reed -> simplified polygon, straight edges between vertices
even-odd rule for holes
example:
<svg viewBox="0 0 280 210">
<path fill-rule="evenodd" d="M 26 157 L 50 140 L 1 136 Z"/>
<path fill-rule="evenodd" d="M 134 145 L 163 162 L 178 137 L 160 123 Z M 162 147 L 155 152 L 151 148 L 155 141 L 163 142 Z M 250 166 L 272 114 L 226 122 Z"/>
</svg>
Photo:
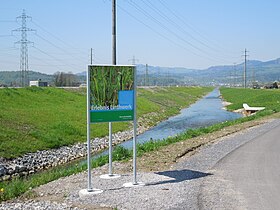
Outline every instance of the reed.
<svg viewBox="0 0 280 210">
<path fill-rule="evenodd" d="M 92 66 L 90 70 L 90 75 L 91 81 L 90 85 L 91 89 L 91 105 L 99 107 L 109 107 L 118 105 L 118 92 L 122 90 L 133 90 L 134 80 L 134 74 L 132 66 Z"/>
</svg>

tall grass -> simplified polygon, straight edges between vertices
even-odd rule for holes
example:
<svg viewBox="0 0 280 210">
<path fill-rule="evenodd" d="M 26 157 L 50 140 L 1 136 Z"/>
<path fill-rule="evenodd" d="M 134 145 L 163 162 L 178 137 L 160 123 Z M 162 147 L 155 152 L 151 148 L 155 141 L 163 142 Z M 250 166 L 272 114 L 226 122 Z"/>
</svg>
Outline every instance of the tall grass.
<svg viewBox="0 0 280 210">
<path fill-rule="evenodd" d="M 95 106 L 107 106 L 109 107 L 118 105 L 118 91 L 123 90 L 132 90 L 134 83 L 134 74 L 132 66 L 91 66 L 90 69 L 91 85 L 90 83 L 91 91 L 91 104 Z"/>
</svg>

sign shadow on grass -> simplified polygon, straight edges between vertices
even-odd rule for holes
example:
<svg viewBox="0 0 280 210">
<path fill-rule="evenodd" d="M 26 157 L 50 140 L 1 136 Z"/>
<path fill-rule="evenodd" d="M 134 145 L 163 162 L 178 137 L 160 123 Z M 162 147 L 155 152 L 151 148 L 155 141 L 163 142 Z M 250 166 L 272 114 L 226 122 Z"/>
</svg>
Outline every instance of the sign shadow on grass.
<svg viewBox="0 0 280 210">
<path fill-rule="evenodd" d="M 197 171 L 185 169 L 183 170 L 174 170 L 170 171 L 156 172 L 155 174 L 164 176 L 169 177 L 174 179 L 149 183 L 145 184 L 148 186 L 164 184 L 173 183 L 177 183 L 182 182 L 188 180 L 196 179 L 205 177 L 214 174 L 201 172 L 199 171 Z"/>
</svg>

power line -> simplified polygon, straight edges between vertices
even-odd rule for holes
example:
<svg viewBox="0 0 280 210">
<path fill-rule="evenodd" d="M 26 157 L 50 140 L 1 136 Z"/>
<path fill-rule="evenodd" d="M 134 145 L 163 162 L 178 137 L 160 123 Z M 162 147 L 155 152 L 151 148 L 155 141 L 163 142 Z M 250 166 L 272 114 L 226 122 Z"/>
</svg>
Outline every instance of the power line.
<svg viewBox="0 0 280 210">
<path fill-rule="evenodd" d="M 62 52 L 63 52 L 63 55 L 67 55 L 73 58 L 72 60 L 74 59 L 79 61 L 83 60 L 85 61 L 84 64 L 86 65 L 87 56 L 83 57 L 83 56 L 78 56 L 73 54 L 68 52 L 70 51 L 66 50 L 58 45 L 38 34 L 35 34 L 36 36 L 52 46 Z M 63 45 L 75 50 L 75 51 L 79 52 L 79 55 L 82 54 L 82 55 L 87 54 L 88 56 L 88 52 L 85 52 L 74 47 L 74 46 L 67 43 L 61 39 L 57 36 L 53 34 L 41 26 L 36 22 L 34 20 L 31 22 L 47 34 L 52 37 L 56 40 L 63 44 Z M 54 57 L 49 55 L 51 54 L 49 53 L 44 52 L 44 54 L 46 54 L 50 57 L 54 58 Z M 76 65 L 73 65 L 79 68 L 81 68 Z M 96 57 L 95 55 L 95 60 L 97 60 Z M 54 54 L 58 54 L 56 53 L 51 53 Z M 69 65 L 68 63 L 67 65 Z"/>
<path fill-rule="evenodd" d="M 161 37 L 165 39 L 171 43 L 172 43 L 178 47 L 183 49 L 189 52 L 189 49 L 182 45 L 169 38 L 170 37 L 166 36 L 159 32 L 155 30 L 154 29 L 154 28 L 150 26 L 126 10 L 119 5 L 117 5 L 119 9 L 120 9 L 128 15 L 133 18 L 137 21 L 142 24 L 148 28 L 156 34 Z M 193 54 L 197 56 L 201 56 L 200 55 L 194 52 L 190 52 Z"/>
<path fill-rule="evenodd" d="M 0 35 L 0 37 L 11 37 L 13 35 L 9 34 L 11 35 Z"/>
<path fill-rule="evenodd" d="M 154 5 L 151 1 L 146 1 L 149 3 L 147 4 L 145 0 L 142 0 L 142 2 L 150 8 L 154 9 L 152 10 L 154 11 L 166 20 L 176 27 L 176 29 L 177 29 L 186 34 L 192 39 L 204 46 L 211 50 L 216 51 L 217 51 L 216 49 L 210 46 L 202 41 L 198 39 L 188 32 L 181 26 L 176 22 L 174 21 L 170 18 Z"/>
<path fill-rule="evenodd" d="M 23 10 L 23 12 L 21 16 L 17 17 L 17 19 L 21 19 L 21 27 L 17 29 L 13 30 L 13 31 L 17 32 L 21 32 L 21 40 L 20 40 L 14 43 L 16 44 L 20 44 L 21 45 L 20 50 L 20 63 L 21 81 L 21 86 L 24 87 L 28 86 L 28 67 L 29 69 L 28 62 L 28 44 L 34 43 L 27 40 L 27 32 L 36 31 L 27 27 L 27 19 L 31 19 L 31 17 L 26 15 L 25 10 Z"/>
<path fill-rule="evenodd" d="M 0 49 L 0 51 L 9 51 L 18 50 L 19 48 L 14 47 L 10 47 L 8 48 L 4 48 Z"/>
<path fill-rule="evenodd" d="M 119 9 L 120 9 L 128 15 L 133 18 L 137 21 L 145 26 L 155 33 L 159 36 L 167 40 L 177 46 L 181 48 L 184 48 L 186 50 L 188 49 L 183 46 L 175 42 L 166 36 L 153 29 L 153 28 L 138 18 L 136 17 L 126 10 L 119 5 L 117 5 Z M 198 55 L 197 53 L 196 55 Z"/>
<path fill-rule="evenodd" d="M 59 38 L 59 37 L 48 31 L 37 23 L 38 22 L 34 22 L 34 20 L 30 21 L 37 27 L 41 29 L 43 31 L 51 36 L 55 39 L 63 44 L 68 47 L 72 49 L 76 49 L 74 50 L 81 52 L 79 53 L 84 54 L 87 52 L 84 52 L 70 44 L 65 42 L 65 41 Z"/>
<path fill-rule="evenodd" d="M 72 68 L 73 67 L 73 63 L 71 66 L 69 63 L 65 63 L 60 59 L 58 59 L 50 54 L 34 46 L 32 46 L 33 48 L 37 50 L 43 54 L 44 54 L 56 61 L 60 63 L 63 63 L 67 66 Z M 77 66 L 76 66 L 76 67 L 80 68 Z"/>
<path fill-rule="evenodd" d="M 8 23 L 17 22 L 15 20 L 0 20 L 1 23 Z"/>
<path fill-rule="evenodd" d="M 149 19 L 151 20 L 159 26 L 174 36 L 179 40 L 187 44 L 193 48 L 194 49 L 207 56 L 198 55 L 200 54 L 194 53 L 192 50 L 191 53 L 192 53 L 198 56 L 203 57 L 216 62 L 222 60 L 220 59 L 216 59 L 212 56 L 207 53 L 207 52 L 200 48 L 195 45 L 189 41 L 180 36 L 172 30 L 169 28 L 163 23 L 157 19 L 152 15 L 148 13 L 145 9 L 141 8 L 139 5 L 132 1 L 133 2 L 128 1 L 129 4 L 145 16 Z M 190 49 L 184 47 L 189 53 L 190 51 Z"/>
<path fill-rule="evenodd" d="M 173 10 L 164 3 L 164 1 L 160 0 L 157 1 L 168 11 L 179 20 L 187 27 L 202 38 L 205 41 L 211 43 L 216 47 L 214 48 L 218 48 L 221 50 L 218 50 L 224 52 L 222 53 L 227 53 L 233 55 L 233 54 L 235 55 L 238 53 L 236 52 L 231 52 L 224 48 L 219 45 L 218 46 L 218 42 L 213 40 L 210 40 L 209 37 L 200 32 L 196 27 L 191 24 L 187 22 L 186 23 L 185 17 L 183 18 L 178 15 L 178 12 L 173 11 Z M 237 58 L 236 56 L 235 58 Z"/>
<path fill-rule="evenodd" d="M 79 58 L 73 55 L 66 50 L 56 45 L 50 41 L 41 36 L 36 33 L 35 35 L 52 46 L 61 51 L 65 54 L 63 55 L 68 55 L 77 60 L 85 59 L 86 58 L 82 57 Z"/>
</svg>

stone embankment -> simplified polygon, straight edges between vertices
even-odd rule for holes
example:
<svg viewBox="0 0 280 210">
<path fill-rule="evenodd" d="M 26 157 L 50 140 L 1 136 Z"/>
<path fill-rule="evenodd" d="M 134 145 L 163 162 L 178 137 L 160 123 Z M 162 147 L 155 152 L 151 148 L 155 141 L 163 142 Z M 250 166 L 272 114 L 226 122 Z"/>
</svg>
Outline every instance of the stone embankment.
<svg viewBox="0 0 280 210">
<path fill-rule="evenodd" d="M 64 146 L 57 149 L 52 149 L 48 150 L 38 151 L 34 153 L 28 153 L 20 157 L 16 158 L 12 160 L 7 160 L 0 157 L 0 181 L 10 180 L 15 177 L 27 176 L 41 170 L 46 169 L 69 162 L 78 158 L 85 157 L 87 154 L 87 143 L 78 143 L 71 146 Z M 95 138 L 91 140 L 92 152 L 96 152 L 101 151 L 108 147 L 108 136 L 101 138 Z M 151 112 L 148 116 L 139 119 L 138 122 L 137 134 L 143 133 L 151 127 L 147 126 L 150 124 L 152 119 L 156 114 Z M 113 135 L 113 145 L 115 145 L 132 138 L 133 136 L 133 131 L 132 130 L 128 131 L 118 132 Z"/>
</svg>

